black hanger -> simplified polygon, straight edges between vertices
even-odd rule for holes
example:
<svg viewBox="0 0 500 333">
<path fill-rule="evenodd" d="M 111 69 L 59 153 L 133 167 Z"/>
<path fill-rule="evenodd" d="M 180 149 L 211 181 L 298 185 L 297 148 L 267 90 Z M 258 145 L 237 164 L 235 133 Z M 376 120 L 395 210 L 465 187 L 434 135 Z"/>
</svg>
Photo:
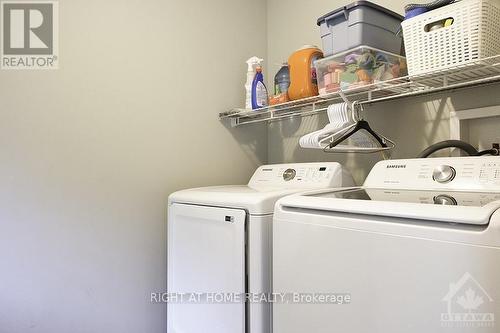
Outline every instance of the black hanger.
<svg viewBox="0 0 500 333">
<path fill-rule="evenodd" d="M 347 132 L 337 139 L 331 142 L 328 147 L 332 148 L 338 145 L 347 139 L 360 130 L 364 130 L 368 132 L 383 148 L 387 148 L 388 146 L 386 142 L 385 138 L 380 137 L 376 132 L 372 130 L 369 124 L 364 120 L 359 120 L 354 127 L 354 128 Z"/>
</svg>

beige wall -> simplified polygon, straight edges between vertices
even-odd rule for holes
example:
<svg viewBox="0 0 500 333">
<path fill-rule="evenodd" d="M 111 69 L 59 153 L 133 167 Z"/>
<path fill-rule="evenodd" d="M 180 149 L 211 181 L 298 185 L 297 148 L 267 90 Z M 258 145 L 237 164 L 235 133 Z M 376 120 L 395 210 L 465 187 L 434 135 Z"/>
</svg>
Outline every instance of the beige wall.
<svg viewBox="0 0 500 333">
<path fill-rule="evenodd" d="M 396 141 L 398 146 L 392 153 L 392 158 L 408 158 L 415 157 L 425 148 L 431 144 L 443 140 L 449 139 L 449 111 L 474 108 L 491 105 L 500 105 L 500 97 L 497 93 L 500 85 L 496 85 L 466 91 L 380 103 L 366 108 L 365 117 L 376 130 Z M 293 51 L 305 44 L 313 44 L 321 47 L 319 28 L 316 24 L 317 18 L 328 12 L 349 3 L 341 0 L 313 0 L 309 1 L 289 0 L 268 0 L 268 59 L 272 67 L 268 73 L 268 83 L 272 79 L 282 61 L 286 60 Z M 342 162 L 351 169 L 358 183 L 362 183 L 373 164 L 384 157 L 380 154 L 365 155 L 357 154 L 326 154 L 321 151 L 300 148 L 297 141 L 301 136 L 324 126 L 328 120 L 325 115 L 311 117 L 299 118 L 273 123 L 269 127 L 269 162 L 275 163 L 292 161 L 296 162 L 333 160 Z M 486 145 L 486 142 L 499 142 L 500 136 L 493 131 L 484 131 L 475 124 L 487 122 L 500 129 L 500 119 L 497 118 L 471 124 L 470 142 L 474 145 Z M 385 0 L 375 2 L 402 14 L 405 2 Z"/>
<path fill-rule="evenodd" d="M 0 332 L 18 333 L 31 332 L 166 332 L 166 306 L 149 303 L 150 291 L 166 291 L 166 204 L 169 193 L 181 188 L 208 185 L 246 182 L 255 167 L 267 158 L 266 130 L 263 126 L 227 129 L 218 120 L 217 113 L 244 102 L 245 61 L 251 54 L 266 54 L 266 9 L 264 0 L 164 1 L 121 1 L 73 0 L 60 2 L 60 69 L 53 71 L 0 71 Z"/>
<path fill-rule="evenodd" d="M 122 1 L 73 0 L 60 2 L 60 69 L 55 71 L 0 71 L 0 332 L 165 332 L 166 320 L 165 305 L 149 304 L 149 292 L 166 290 L 166 202 L 168 194 L 178 189 L 196 186 L 245 182 L 257 164 L 265 162 L 343 160 L 361 181 L 369 168 L 380 156 L 337 156 L 297 148 L 297 139 L 303 134 L 324 125 L 325 117 L 311 117 L 262 126 L 244 126 L 231 130 L 217 120 L 217 112 L 244 103 L 245 60 L 252 55 L 266 55 L 267 78 L 271 79 L 280 62 L 304 43 L 320 44 L 315 18 L 344 3 L 339 1 L 257 0 L 172 1 L 148 0 Z M 498 87 L 488 87 L 471 93 L 384 103 L 369 109 L 367 115 L 374 127 L 398 141 L 395 157 L 413 156 L 425 146 L 448 136 L 448 110 L 499 103 Z M 484 142 L 478 121 L 473 139 Z M 380 2 L 400 11 L 400 2 Z M 497 134 L 489 121 L 491 137 Z"/>
</svg>

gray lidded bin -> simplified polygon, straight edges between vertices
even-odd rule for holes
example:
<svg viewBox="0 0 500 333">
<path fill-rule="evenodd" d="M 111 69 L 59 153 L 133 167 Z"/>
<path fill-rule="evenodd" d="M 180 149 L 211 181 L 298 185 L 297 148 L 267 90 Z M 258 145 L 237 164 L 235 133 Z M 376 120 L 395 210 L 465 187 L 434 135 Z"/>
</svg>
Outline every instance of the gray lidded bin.
<svg viewBox="0 0 500 333">
<path fill-rule="evenodd" d="M 317 23 L 320 27 L 324 56 L 328 56 L 354 48 L 361 45 L 369 46 L 393 53 L 398 54 L 402 54 L 402 37 L 397 35 L 404 17 L 379 5 L 366 1 L 357 1 L 333 11 L 319 18 Z"/>
</svg>

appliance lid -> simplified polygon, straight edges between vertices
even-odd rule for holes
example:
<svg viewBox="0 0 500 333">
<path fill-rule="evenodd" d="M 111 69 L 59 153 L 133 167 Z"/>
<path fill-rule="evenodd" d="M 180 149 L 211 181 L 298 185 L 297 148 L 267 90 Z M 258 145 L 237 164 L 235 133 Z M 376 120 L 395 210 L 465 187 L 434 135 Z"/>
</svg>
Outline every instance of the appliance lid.
<svg viewBox="0 0 500 333">
<path fill-rule="evenodd" d="M 486 225 L 494 211 L 500 207 L 500 193 L 453 191 L 435 191 L 368 188 L 361 187 L 332 191 L 317 191 L 289 197 L 279 201 L 282 207 L 307 209 L 367 215 L 371 215 L 454 223 L 458 223 L 478 225 Z"/>
<path fill-rule="evenodd" d="M 274 206 L 277 200 L 286 195 L 297 193 L 300 189 L 278 189 L 274 187 L 264 188 L 266 187 L 254 188 L 245 185 L 237 186 L 220 186 L 197 188 L 179 191 L 172 194 L 169 198 L 169 203 L 178 203 L 231 208 L 239 208 L 244 209 L 251 214 L 259 215 L 272 214 L 274 210 Z"/>
<path fill-rule="evenodd" d="M 433 191 L 411 190 L 372 189 L 365 188 L 352 189 L 314 194 L 309 196 L 343 199 L 371 201 L 382 201 L 439 205 L 475 207 L 483 207 L 491 202 L 500 200 L 500 193 L 467 192 L 457 191 Z"/>
</svg>

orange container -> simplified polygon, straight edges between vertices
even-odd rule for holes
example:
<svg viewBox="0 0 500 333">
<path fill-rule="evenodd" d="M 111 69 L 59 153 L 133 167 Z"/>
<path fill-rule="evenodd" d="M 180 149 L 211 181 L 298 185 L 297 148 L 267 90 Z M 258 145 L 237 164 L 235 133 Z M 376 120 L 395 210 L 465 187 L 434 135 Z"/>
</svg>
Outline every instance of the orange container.
<svg viewBox="0 0 500 333">
<path fill-rule="evenodd" d="M 315 60 L 323 58 L 323 54 L 321 50 L 314 46 L 307 45 L 296 51 L 290 56 L 288 61 L 290 73 L 290 86 L 288 90 L 288 93 L 290 100 L 295 100 L 318 95 L 318 91 L 316 71 L 314 64 Z"/>
<path fill-rule="evenodd" d="M 289 101 L 289 98 L 287 92 L 286 92 L 270 97 L 269 100 L 269 105 L 276 105 L 284 103 Z"/>
</svg>

